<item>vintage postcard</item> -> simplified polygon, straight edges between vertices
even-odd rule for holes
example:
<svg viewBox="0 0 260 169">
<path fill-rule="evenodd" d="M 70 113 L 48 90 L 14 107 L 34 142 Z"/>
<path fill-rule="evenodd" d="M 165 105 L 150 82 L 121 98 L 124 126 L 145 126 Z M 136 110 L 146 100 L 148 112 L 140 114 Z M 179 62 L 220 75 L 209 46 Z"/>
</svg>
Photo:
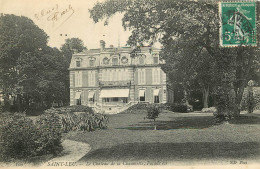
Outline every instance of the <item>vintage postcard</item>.
<svg viewBox="0 0 260 169">
<path fill-rule="evenodd" d="M 0 0 L 0 168 L 108 168 L 167 168 L 171 169 L 186 168 L 260 168 L 260 86 L 259 15 L 260 3 L 256 1 L 175 0 L 174 0 Z"/>
</svg>

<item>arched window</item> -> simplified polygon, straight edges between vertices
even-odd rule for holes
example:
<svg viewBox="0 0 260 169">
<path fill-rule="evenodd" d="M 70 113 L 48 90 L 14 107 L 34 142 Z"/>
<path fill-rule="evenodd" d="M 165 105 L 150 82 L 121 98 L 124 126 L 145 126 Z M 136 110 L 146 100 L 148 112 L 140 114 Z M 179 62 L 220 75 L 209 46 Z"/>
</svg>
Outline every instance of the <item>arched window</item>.
<svg viewBox="0 0 260 169">
<path fill-rule="evenodd" d="M 90 57 L 89 60 L 89 66 L 91 67 L 95 66 L 95 58 L 94 57 Z"/>
<path fill-rule="evenodd" d="M 157 55 L 153 56 L 153 58 L 154 64 L 158 64 L 159 62 L 159 57 Z"/>
<path fill-rule="evenodd" d="M 144 59 L 146 58 L 142 55 L 140 56 L 139 57 L 139 64 L 143 65 L 144 63 Z"/>
<path fill-rule="evenodd" d="M 106 65 L 110 64 L 109 63 L 109 60 L 106 56 L 103 60 L 103 64 Z"/>
<path fill-rule="evenodd" d="M 76 59 L 75 57 L 75 66 L 77 67 L 81 67 L 82 65 L 81 66 L 82 59 L 77 57 Z"/>
<path fill-rule="evenodd" d="M 76 61 L 76 67 L 81 67 L 81 61 Z"/>
</svg>

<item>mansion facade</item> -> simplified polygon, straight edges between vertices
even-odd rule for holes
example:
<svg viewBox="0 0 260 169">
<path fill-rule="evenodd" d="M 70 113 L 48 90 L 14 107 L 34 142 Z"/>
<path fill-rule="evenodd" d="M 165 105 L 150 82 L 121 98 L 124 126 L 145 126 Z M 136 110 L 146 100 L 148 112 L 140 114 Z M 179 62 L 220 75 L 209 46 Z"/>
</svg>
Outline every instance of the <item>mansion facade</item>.
<svg viewBox="0 0 260 169">
<path fill-rule="evenodd" d="M 166 103 L 167 99 L 166 78 L 166 74 L 162 71 L 160 65 L 164 63 L 159 58 L 159 51 L 161 50 L 151 47 L 140 47 L 140 50 L 135 57 L 131 57 L 131 53 L 134 49 L 130 47 L 121 47 L 117 48 L 110 46 L 110 48 L 105 48 L 105 42 L 101 40 L 99 49 L 92 49 L 79 53 L 73 54 L 71 61 L 69 70 L 70 72 L 70 105 L 86 105 L 110 111 L 116 111 L 123 107 L 125 107 L 139 102 L 160 103 Z"/>
</svg>

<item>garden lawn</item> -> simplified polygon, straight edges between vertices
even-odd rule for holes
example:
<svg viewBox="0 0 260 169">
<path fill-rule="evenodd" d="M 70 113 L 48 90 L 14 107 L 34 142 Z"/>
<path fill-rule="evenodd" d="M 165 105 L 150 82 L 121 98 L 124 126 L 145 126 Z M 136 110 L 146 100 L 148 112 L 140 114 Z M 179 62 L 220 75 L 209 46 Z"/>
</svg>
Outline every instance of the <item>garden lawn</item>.
<svg viewBox="0 0 260 169">
<path fill-rule="evenodd" d="M 160 114 L 156 121 L 157 126 L 157 130 L 153 130 L 153 121 L 143 118 L 147 115 L 143 113 L 136 113 L 132 114 L 121 114 L 109 115 L 110 121 L 108 129 L 102 130 L 97 130 L 93 132 L 70 132 L 65 137 L 72 140 L 88 143 L 91 147 L 91 151 L 81 158 L 80 162 L 110 162 L 114 161 L 118 162 L 122 162 L 126 164 L 133 164 L 137 163 L 143 165 L 147 163 L 160 164 L 177 164 L 181 163 L 190 164 L 200 164 L 209 163 L 228 164 L 234 160 L 247 162 L 248 164 L 258 162 L 260 158 L 260 114 L 242 115 L 238 120 L 234 120 L 229 124 L 215 125 L 215 120 L 212 114 L 206 113 L 164 113 Z"/>
</svg>

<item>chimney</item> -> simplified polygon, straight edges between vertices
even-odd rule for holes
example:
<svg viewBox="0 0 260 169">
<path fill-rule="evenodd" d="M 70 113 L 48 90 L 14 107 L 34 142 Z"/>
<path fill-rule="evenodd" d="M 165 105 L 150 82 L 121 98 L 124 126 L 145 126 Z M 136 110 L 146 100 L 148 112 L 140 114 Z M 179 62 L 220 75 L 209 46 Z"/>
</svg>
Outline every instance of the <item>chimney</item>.
<svg viewBox="0 0 260 169">
<path fill-rule="evenodd" d="M 105 41 L 104 40 L 100 40 L 100 47 L 101 51 L 104 51 L 105 47 Z"/>
</svg>

